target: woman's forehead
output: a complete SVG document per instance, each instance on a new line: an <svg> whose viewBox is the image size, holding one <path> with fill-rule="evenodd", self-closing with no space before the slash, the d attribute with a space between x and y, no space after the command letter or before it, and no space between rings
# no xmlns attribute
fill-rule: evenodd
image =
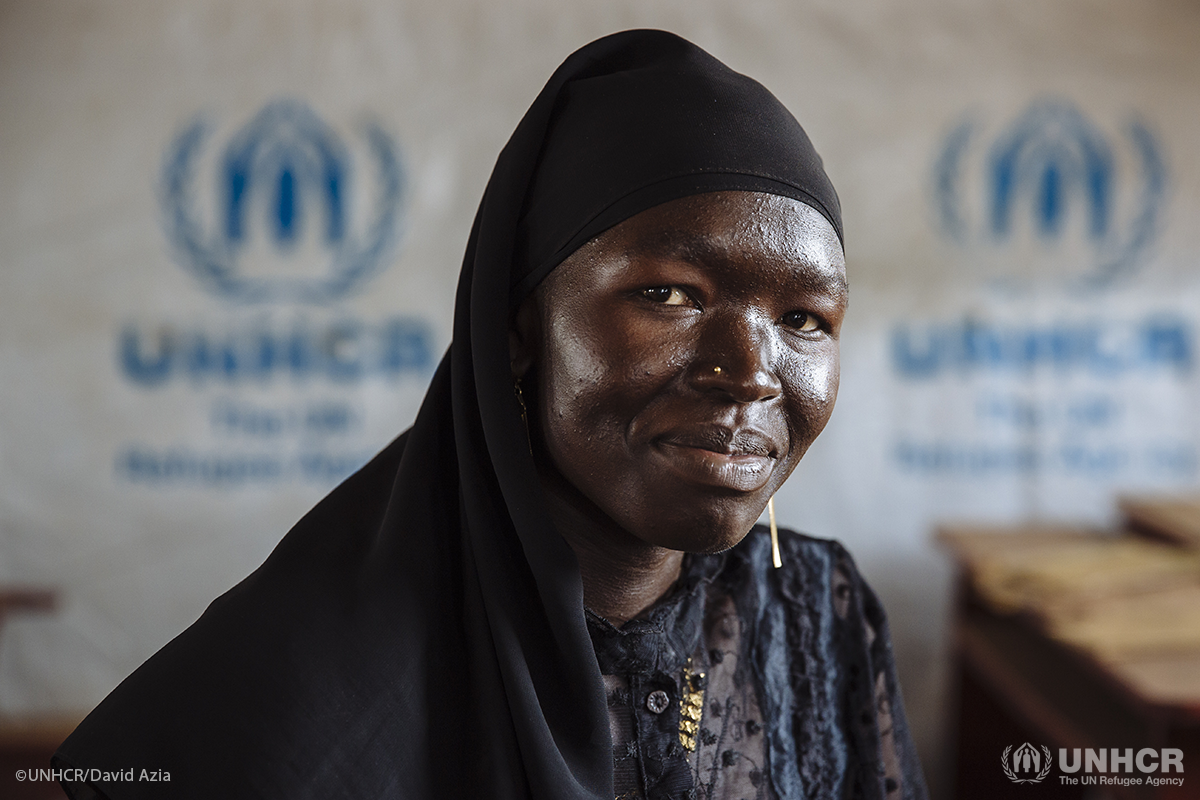
<svg viewBox="0 0 1200 800"><path fill-rule="evenodd" d="M647 252L670 253L705 247L759 247L763 245L792 248L806 247L842 250L836 231L821 213L809 205L792 198L758 192L725 191L697 195L662 204L632 217L619 226L627 230L626 243Z"/></svg>
<svg viewBox="0 0 1200 800"><path fill-rule="evenodd" d="M639 213L592 240L586 248L592 256L620 256L622 261L635 261L640 257L679 260L699 266L744 266L747 262L793 266L799 278L808 276L828 290L842 294L846 291L844 257L838 235L825 217L810 206L791 198L755 192L726 191L697 195L672 201Z"/></svg>

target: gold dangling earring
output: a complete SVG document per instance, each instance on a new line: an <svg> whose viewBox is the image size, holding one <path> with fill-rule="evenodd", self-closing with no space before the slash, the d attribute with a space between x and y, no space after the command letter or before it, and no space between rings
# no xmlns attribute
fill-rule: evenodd
<svg viewBox="0 0 1200 800"><path fill-rule="evenodd" d="M768 501L767 507L768 509L771 540L773 565L777 569L782 567L782 562L779 544L775 510L772 496Z"/></svg>

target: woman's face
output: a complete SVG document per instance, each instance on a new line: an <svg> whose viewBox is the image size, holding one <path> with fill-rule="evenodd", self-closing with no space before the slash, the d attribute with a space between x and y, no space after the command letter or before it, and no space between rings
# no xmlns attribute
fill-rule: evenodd
<svg viewBox="0 0 1200 800"><path fill-rule="evenodd" d="M809 205L775 195L734 191L703 194L670 202L640 213L593 239L560 265L518 314L514 332L514 371L536 378L536 395L531 400L531 432L548 490L592 518L598 514L649 545L693 552L720 552L741 540L827 422L836 398L839 373L838 335L848 299L843 252L832 225Z"/></svg>

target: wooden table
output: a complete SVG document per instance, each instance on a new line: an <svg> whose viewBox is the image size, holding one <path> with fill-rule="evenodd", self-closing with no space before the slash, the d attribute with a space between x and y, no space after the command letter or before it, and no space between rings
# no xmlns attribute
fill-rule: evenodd
<svg viewBox="0 0 1200 800"><path fill-rule="evenodd" d="M1200 798L1200 649L1120 652L1065 641L1048 616L1027 608L997 610L995 599L984 590L985 569L1002 553L1053 551L1064 543L1113 540L1113 535L1091 530L1051 527L1008 529L955 526L939 530L938 540L950 551L960 569L953 625L956 695L953 796L965 800L989 800L993 798L1161 798L1165 799ZM1059 749L1140 748L1182 748L1184 769L1182 786L1089 786L1064 783L1059 776L1082 778L1084 770L1068 775L1059 769ZM1006 749L1027 743L1050 748L1054 765L1042 783L1015 784L1003 773L1002 756ZM1136 769L1119 777L1163 777L1161 773L1144 774Z"/></svg>
<svg viewBox="0 0 1200 800"><path fill-rule="evenodd" d="M16 776L17 770L42 769L49 768L49 760L59 745L81 720L83 715L54 715L14 716L0 715L0 797L4 800L62 800L66 795L55 781L17 781ZM0 631L8 614L23 611L50 611L56 607L56 593L41 588L0 588Z"/></svg>
<svg viewBox="0 0 1200 800"><path fill-rule="evenodd" d="M0 716L0 798L7 800L63 800L66 796L57 782L39 779L18 781L15 776L18 770L31 770L48 769L50 758L62 742L80 722L83 715L37 715L33 716Z"/></svg>

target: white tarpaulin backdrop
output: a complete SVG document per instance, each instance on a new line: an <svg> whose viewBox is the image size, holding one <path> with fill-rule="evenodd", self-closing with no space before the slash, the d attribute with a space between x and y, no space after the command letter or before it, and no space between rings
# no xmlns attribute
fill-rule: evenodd
<svg viewBox="0 0 1200 800"><path fill-rule="evenodd" d="M0 710L87 709L261 560L305 509L408 424L449 335L454 284L471 217L498 149L553 68L577 45L623 27L664 27L683 34L775 91L810 133L843 200L853 303L844 330L842 394L833 421L778 499L784 523L846 542L890 608L911 718L927 757L938 744L948 573L928 534L940 518L1108 520L1114 491L1193 488L1200 479L1200 157L1200 6L1184 0L814 2L492 2L488 0L313 0L306 2L13 0L0 5L0 581L61 588L59 614L13 620L0 647Z"/></svg>

